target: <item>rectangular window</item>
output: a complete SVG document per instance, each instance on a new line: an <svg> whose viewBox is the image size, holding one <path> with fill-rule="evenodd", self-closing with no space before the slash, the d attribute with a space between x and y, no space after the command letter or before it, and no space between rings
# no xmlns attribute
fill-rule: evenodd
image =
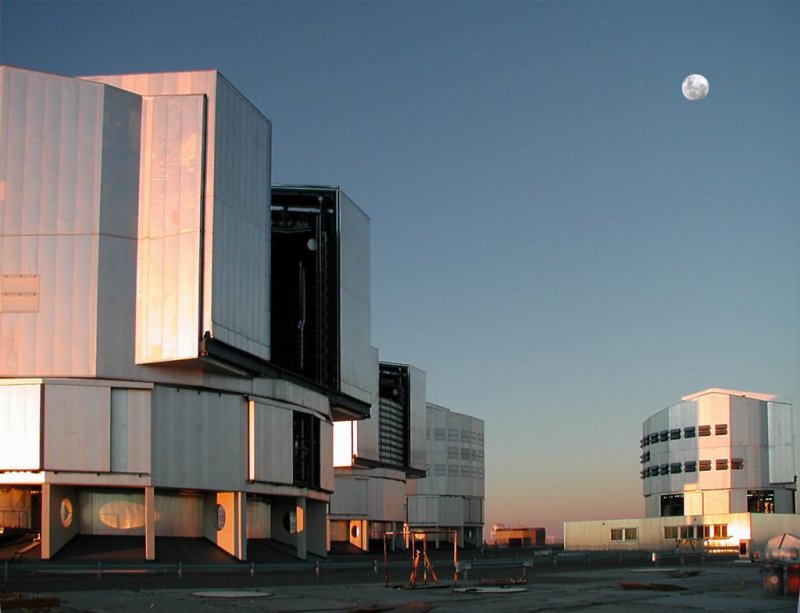
<svg viewBox="0 0 800 613"><path fill-rule="evenodd" d="M614 528L610 530L611 535L610 537L612 541L623 541L624 529L620 528Z"/></svg>
<svg viewBox="0 0 800 613"><path fill-rule="evenodd" d="M712 525L703 525L701 526L697 526L696 530L698 531L696 533L698 538L710 538L712 533Z"/></svg>
<svg viewBox="0 0 800 613"><path fill-rule="evenodd" d="M669 474L669 465L665 463L660 465L660 474L663 475Z"/></svg>
<svg viewBox="0 0 800 613"><path fill-rule="evenodd" d="M728 468L728 460L726 459L717 459L716 462L716 470L727 470Z"/></svg>
<svg viewBox="0 0 800 613"><path fill-rule="evenodd" d="M664 539L678 539L678 526L664 526Z"/></svg>
<svg viewBox="0 0 800 613"><path fill-rule="evenodd" d="M309 414L294 411L293 418L293 477L295 485L304 486L314 486L319 487L320 483L320 423L318 419Z"/></svg>
<svg viewBox="0 0 800 613"><path fill-rule="evenodd" d="M728 433L728 425L726 424L716 424L715 427L715 435L727 435Z"/></svg>
<svg viewBox="0 0 800 613"><path fill-rule="evenodd" d="M461 477L470 477L472 472L470 466L461 466Z"/></svg>
<svg viewBox="0 0 800 613"><path fill-rule="evenodd" d="M659 441L663 442L668 440L669 436L668 430L664 430L659 433Z"/></svg>
<svg viewBox="0 0 800 613"><path fill-rule="evenodd" d="M649 436L649 440L650 444L653 444L659 442L659 434L657 433L651 433Z"/></svg>
<svg viewBox="0 0 800 613"><path fill-rule="evenodd" d="M483 460L484 458L484 452L482 449L478 449L477 453L478 455L478 460Z"/></svg>
<svg viewBox="0 0 800 613"><path fill-rule="evenodd" d="M458 447L451 446L449 447L448 448L448 459L458 459L459 455L459 451Z"/></svg>
<svg viewBox="0 0 800 613"><path fill-rule="evenodd" d="M711 426L709 425L702 425L698 427L698 434L702 437L711 435Z"/></svg>
<svg viewBox="0 0 800 613"><path fill-rule="evenodd" d="M434 431L434 440L437 441L445 441L446 439L446 429L444 428L435 428Z"/></svg>
<svg viewBox="0 0 800 613"><path fill-rule="evenodd" d="M448 429L448 440L454 442L458 442L459 438L457 429Z"/></svg>
<svg viewBox="0 0 800 613"><path fill-rule="evenodd" d="M461 459L467 461L470 459L470 449L466 448L461 448L460 455L461 453Z"/></svg>
<svg viewBox="0 0 800 613"><path fill-rule="evenodd" d="M462 430L460 434L460 439L462 443L469 443L471 439L469 431L466 431Z"/></svg>
<svg viewBox="0 0 800 613"><path fill-rule="evenodd" d="M711 469L711 461L709 460L700 460L699 463L699 470L702 471L710 471Z"/></svg>
<svg viewBox="0 0 800 613"><path fill-rule="evenodd" d="M659 467L656 465L649 467L650 475L652 477L658 476L659 472Z"/></svg>
<svg viewBox="0 0 800 613"><path fill-rule="evenodd" d="M682 466L680 462L675 462L677 463L671 463L670 466L670 473L672 474L681 473L681 468Z"/></svg>
<svg viewBox="0 0 800 613"><path fill-rule="evenodd" d="M623 537L625 541L638 541L638 528L623 528L624 532Z"/></svg>
<svg viewBox="0 0 800 613"><path fill-rule="evenodd" d="M448 476L453 476L457 477L459 474L459 466L457 465L448 464Z"/></svg>
<svg viewBox="0 0 800 613"><path fill-rule="evenodd" d="M688 473L689 472L696 472L696 461L686 461L684 464L684 471Z"/></svg>
<svg viewBox="0 0 800 613"><path fill-rule="evenodd" d="M689 427L685 427L684 430L684 438L694 438L696 435L695 428L696 427L693 426Z"/></svg>
<svg viewBox="0 0 800 613"><path fill-rule="evenodd" d="M675 428L670 430L670 440L675 440L680 439L681 436L681 432L680 428Z"/></svg>
<svg viewBox="0 0 800 613"><path fill-rule="evenodd" d="M744 461L742 458L735 458L731 459L731 469L735 470L739 470L743 469Z"/></svg>
<svg viewBox="0 0 800 613"><path fill-rule="evenodd" d="M727 524L714 524L714 532L713 536L716 538L728 538L728 528Z"/></svg>
<svg viewBox="0 0 800 613"><path fill-rule="evenodd" d="M680 538L688 538L690 539L695 537L694 526L679 526L679 534Z"/></svg>
<svg viewBox="0 0 800 613"><path fill-rule="evenodd" d="M749 490L747 496L748 512L753 513L774 513L774 490Z"/></svg>

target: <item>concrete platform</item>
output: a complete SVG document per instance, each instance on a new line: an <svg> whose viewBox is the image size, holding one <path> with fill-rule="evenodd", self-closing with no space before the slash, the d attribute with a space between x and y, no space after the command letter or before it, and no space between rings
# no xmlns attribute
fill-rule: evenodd
<svg viewBox="0 0 800 613"><path fill-rule="evenodd" d="M278 575L257 576L228 587L226 580L208 581L206 587L182 587L180 579L174 579L170 589L103 590L106 580L98 581L97 589L75 591L63 590L40 592L40 596L55 597L61 600L59 611L72 612L150 611L165 610L178 613L194 611L283 611L289 613L305 611L475 611L498 613L524 611L590 610L594 612L647 611L651 613L681 611L798 611L798 598L767 595L763 591L759 564L720 562L690 568L699 571L695 576L677 576L656 568L646 574L637 569L623 567L539 572L531 572L524 592L502 593L454 592L449 584L437 588L411 589L404 586L385 587L377 576L371 583L321 584L319 579L308 577L302 585L286 585ZM676 590L647 589L635 590L621 588L621 581L673 586ZM477 586L477 582L462 582L460 586Z"/></svg>

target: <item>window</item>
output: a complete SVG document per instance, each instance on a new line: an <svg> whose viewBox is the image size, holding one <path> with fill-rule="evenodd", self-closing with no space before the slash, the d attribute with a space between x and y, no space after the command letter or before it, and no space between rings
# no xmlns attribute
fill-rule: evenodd
<svg viewBox="0 0 800 613"><path fill-rule="evenodd" d="M672 474L681 473L681 468L682 466L680 462L670 463L670 473Z"/></svg>
<svg viewBox="0 0 800 613"><path fill-rule="evenodd" d="M728 468L728 460L726 459L717 459L716 462L716 470L727 470Z"/></svg>
<svg viewBox="0 0 800 613"><path fill-rule="evenodd" d="M664 526L664 539L678 539L678 526Z"/></svg>
<svg viewBox="0 0 800 613"><path fill-rule="evenodd" d="M658 476L659 472L659 467L656 465L649 467L650 475L652 477Z"/></svg>
<svg viewBox="0 0 800 613"><path fill-rule="evenodd" d="M739 470L743 469L744 460L741 458L735 458L731 459L731 469L735 470Z"/></svg>
<svg viewBox="0 0 800 613"><path fill-rule="evenodd" d="M458 459L459 455L459 452L458 447L451 446L449 447L448 448L448 459Z"/></svg>
<svg viewBox="0 0 800 613"><path fill-rule="evenodd" d="M660 474L663 475L669 474L669 465L665 463L660 465Z"/></svg>
<svg viewBox="0 0 800 613"><path fill-rule="evenodd" d="M755 513L774 513L774 490L748 490L747 496L748 512Z"/></svg>
<svg viewBox="0 0 800 613"><path fill-rule="evenodd" d="M714 538L728 538L728 524L714 524Z"/></svg>
<svg viewBox="0 0 800 613"><path fill-rule="evenodd" d="M702 525L696 527L697 538L710 538L712 534L712 525Z"/></svg>
<svg viewBox="0 0 800 613"><path fill-rule="evenodd" d="M684 515L684 498L683 494L667 494L661 496L661 517L680 516Z"/></svg>
<svg viewBox="0 0 800 613"><path fill-rule="evenodd" d="M650 461L650 453L649 451L644 453L640 456L640 463L645 464Z"/></svg>
<svg viewBox="0 0 800 613"><path fill-rule="evenodd" d="M470 449L466 448L461 448L461 459L467 461L470 459Z"/></svg>
<svg viewBox="0 0 800 613"><path fill-rule="evenodd" d="M446 439L446 429L444 428L435 428L434 431L434 440L437 441L445 441Z"/></svg>
<svg viewBox="0 0 800 613"><path fill-rule="evenodd" d="M612 528L610 531L610 536L612 541L638 541L638 528Z"/></svg>
<svg viewBox="0 0 800 613"><path fill-rule="evenodd" d="M702 471L710 471L711 469L711 461L709 460L700 460L699 463L699 470Z"/></svg>
<svg viewBox="0 0 800 613"><path fill-rule="evenodd" d="M728 425L726 424L716 424L715 427L715 435L727 435L728 433Z"/></svg>
<svg viewBox="0 0 800 613"><path fill-rule="evenodd" d="M453 476L457 477L459 474L459 467L458 465L448 464L448 476Z"/></svg>
<svg viewBox="0 0 800 613"><path fill-rule="evenodd" d="M657 433L651 433L649 436L649 440L650 444L653 444L659 442L659 434Z"/></svg>
<svg viewBox="0 0 800 613"><path fill-rule="evenodd" d="M694 526L679 526L679 534L680 538L686 538L691 539L695 537Z"/></svg>
<svg viewBox="0 0 800 613"><path fill-rule="evenodd" d="M662 430L659 434L659 441L663 442L668 440L669 434L667 430Z"/></svg>
<svg viewBox="0 0 800 613"><path fill-rule="evenodd" d="M695 428L696 427L693 426L689 427L685 427L684 430L684 438L694 438L696 435Z"/></svg>
<svg viewBox="0 0 800 613"><path fill-rule="evenodd" d="M682 438L681 437L681 432L680 428L674 428L670 430L669 434L670 440L674 440Z"/></svg>
<svg viewBox="0 0 800 613"><path fill-rule="evenodd" d="M448 439L449 441L458 442L459 438L457 429L448 429Z"/></svg>
<svg viewBox="0 0 800 613"><path fill-rule="evenodd" d="M688 473L689 472L695 472L696 470L696 461L686 461L684 464L684 471Z"/></svg>
<svg viewBox="0 0 800 613"><path fill-rule="evenodd" d="M640 439L640 448L643 448L649 444L649 439L646 437L644 437Z"/></svg>
<svg viewBox="0 0 800 613"><path fill-rule="evenodd" d="M472 472L470 466L461 466L461 476L464 477L470 477Z"/></svg>
<svg viewBox="0 0 800 613"><path fill-rule="evenodd" d="M294 411L293 420L293 475L295 485L320 487L320 423L318 419L309 414Z"/></svg>
<svg viewBox="0 0 800 613"><path fill-rule="evenodd" d="M483 460L484 458L484 452L482 449L478 449L477 454L478 460Z"/></svg>
<svg viewBox="0 0 800 613"><path fill-rule="evenodd" d="M471 432L462 430L460 434L460 439L462 443L469 443L471 439L470 433Z"/></svg>
<svg viewBox="0 0 800 613"><path fill-rule="evenodd" d="M434 467L434 475L437 476L445 476L446 474L447 468L445 464L435 464Z"/></svg>
<svg viewBox="0 0 800 613"><path fill-rule="evenodd" d="M702 437L711 435L711 426L709 425L702 425L698 427L698 434Z"/></svg>
<svg viewBox="0 0 800 613"><path fill-rule="evenodd" d="M477 459L477 450L473 449L471 449L470 452L470 458L472 461L476 461Z"/></svg>

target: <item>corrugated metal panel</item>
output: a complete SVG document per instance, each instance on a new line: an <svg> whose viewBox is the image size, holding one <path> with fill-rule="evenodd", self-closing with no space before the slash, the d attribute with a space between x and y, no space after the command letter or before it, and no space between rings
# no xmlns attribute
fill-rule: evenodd
<svg viewBox="0 0 800 613"><path fill-rule="evenodd" d="M199 538L203 536L204 500L203 496L185 494L175 495L168 495L156 494L155 498L156 514L155 520L156 526L156 536L167 536L193 538Z"/></svg>
<svg viewBox="0 0 800 613"><path fill-rule="evenodd" d="M320 487L324 490L333 491L334 487L333 448L333 427L332 423L320 419Z"/></svg>
<svg viewBox="0 0 800 613"><path fill-rule="evenodd" d="M204 146L205 100L202 95L147 97L143 103L142 132L142 164L140 188L139 234L137 294L136 363L149 363L197 357L200 332L200 315L202 188L202 167Z"/></svg>
<svg viewBox="0 0 800 613"><path fill-rule="evenodd" d="M368 506L368 496L367 492L368 484L368 479L364 478L358 478L350 475L336 477L334 492L330 498L330 515L353 517L362 517L366 515Z"/></svg>
<svg viewBox="0 0 800 613"><path fill-rule="evenodd" d="M0 390L0 470L37 470L41 469L40 460L40 403L41 385L1 385Z"/></svg>
<svg viewBox="0 0 800 613"><path fill-rule="evenodd" d="M370 221L368 216L339 189L338 195L340 239L340 362L341 391L364 402L372 402L372 390L375 367L372 361L376 358L371 346L370 243Z"/></svg>
<svg viewBox="0 0 800 613"><path fill-rule="evenodd" d="M252 500L248 500L246 516L247 518L246 537L249 539L266 539L271 537L271 508L269 504L264 502Z"/></svg>
<svg viewBox="0 0 800 613"><path fill-rule="evenodd" d="M370 346L370 367L373 372L370 376L371 384L369 401L371 405L369 419L354 422L354 427L356 432L354 452L358 457L378 461L378 432L379 422L378 415L380 398L379 397L379 358L378 349Z"/></svg>
<svg viewBox="0 0 800 613"><path fill-rule="evenodd" d="M214 337L233 346L265 359L269 359L269 300L270 244L271 124L226 81L220 77L217 84L213 219L207 214L207 240L213 232L213 246L206 244L205 276L211 296L211 307L204 312L204 329L211 331Z"/></svg>
<svg viewBox="0 0 800 613"><path fill-rule="evenodd" d="M793 443L793 429L791 405L777 402L767 402L769 470L769 483L792 483L795 478L795 459Z"/></svg>
<svg viewBox="0 0 800 613"><path fill-rule="evenodd" d="M96 84L17 69L1 68L0 74L0 184L4 193L4 206L0 206L0 274L37 274L41 279L38 313L0 313L0 375L93 375L95 362L98 241L100 207L104 88Z"/></svg>
<svg viewBox="0 0 800 613"><path fill-rule="evenodd" d="M243 396L156 386L152 396L152 446L153 450L152 481L155 487L195 488L222 491L235 491L244 489L247 463L247 404Z"/></svg>
<svg viewBox="0 0 800 613"><path fill-rule="evenodd" d="M427 422L426 393L426 377L425 372L413 366L409 366L410 396L410 467L425 469L429 462L427 455L426 426Z"/></svg>
<svg viewBox="0 0 800 613"><path fill-rule="evenodd" d="M149 474L151 469L151 423L150 390L135 390L115 388L111 390L111 472L140 473Z"/></svg>
<svg viewBox="0 0 800 613"><path fill-rule="evenodd" d="M215 71L86 77L91 80L109 84L146 96L163 96L201 94L207 97L204 204L202 329L221 341L265 359L269 359L269 284L271 149L271 123Z"/></svg>
<svg viewBox="0 0 800 613"><path fill-rule="evenodd" d="M287 484L293 483L293 457L292 452L293 414L291 410L287 410L265 402L250 400L249 405L249 480Z"/></svg>
<svg viewBox="0 0 800 613"><path fill-rule="evenodd" d="M106 387L59 385L46 385L44 401L44 466L47 470L60 471L108 472L110 468L110 389Z"/></svg>
<svg viewBox="0 0 800 613"><path fill-rule="evenodd" d="M126 535L131 536L144 535L145 527L144 492L99 491L79 490L77 514L79 533L91 535Z"/></svg>

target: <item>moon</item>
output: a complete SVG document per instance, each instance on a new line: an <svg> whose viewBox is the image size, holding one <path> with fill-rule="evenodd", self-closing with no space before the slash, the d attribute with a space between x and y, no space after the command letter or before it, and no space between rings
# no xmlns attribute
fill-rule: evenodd
<svg viewBox="0 0 800 613"><path fill-rule="evenodd" d="M707 79L702 74L690 74L683 80L682 87L683 94L688 100L693 101L704 99L708 95L710 87Z"/></svg>

